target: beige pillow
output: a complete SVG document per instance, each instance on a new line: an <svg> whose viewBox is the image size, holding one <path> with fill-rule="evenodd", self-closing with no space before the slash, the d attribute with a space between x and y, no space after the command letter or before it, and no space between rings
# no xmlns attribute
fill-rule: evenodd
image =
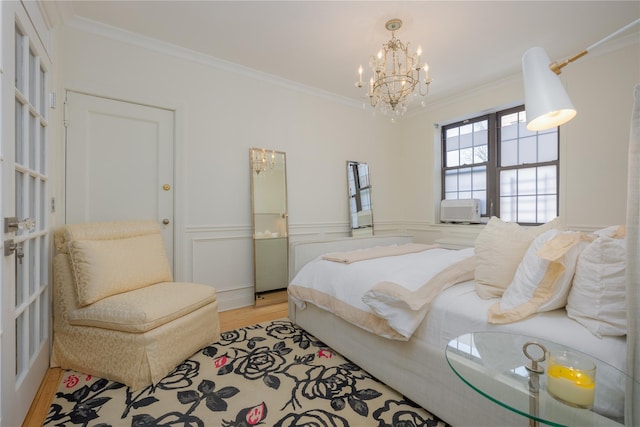
<svg viewBox="0 0 640 427"><path fill-rule="evenodd" d="M505 222L496 217L492 217L478 236L475 243L476 268L475 273L476 291L479 296L484 299L500 297L511 282L520 263L531 242L539 235L551 229L560 229L559 217L541 226L527 227L521 226L517 223Z"/></svg>
<svg viewBox="0 0 640 427"><path fill-rule="evenodd" d="M83 240L71 241L69 245L69 254L74 275L79 302L82 306L87 305L109 296L161 282L172 281L172 275L160 233L127 238L110 240Z"/></svg>
<svg viewBox="0 0 640 427"><path fill-rule="evenodd" d="M538 236L531 244L517 270L513 280L504 293L500 301L490 307L488 317L489 323L508 323L521 320L535 313L554 310L565 306L574 274L578 257L591 240L586 234L579 232L562 232L552 229Z"/></svg>

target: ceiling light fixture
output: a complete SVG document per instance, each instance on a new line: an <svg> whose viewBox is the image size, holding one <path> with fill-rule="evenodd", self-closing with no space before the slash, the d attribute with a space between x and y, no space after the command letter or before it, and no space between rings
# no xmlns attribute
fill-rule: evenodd
<svg viewBox="0 0 640 427"><path fill-rule="evenodd" d="M640 22L640 18L590 46L586 49L559 64L555 62L551 62L544 49L540 47L533 47L526 51L522 58L523 75L525 95L525 104L527 120L527 129L534 131L539 131L562 125L576 116L576 111L558 76L561 72L561 69L570 63L584 56L593 49L615 37Z"/></svg>
<svg viewBox="0 0 640 427"><path fill-rule="evenodd" d="M402 21L398 19L392 19L386 22L385 27L392 35L391 40L384 44L378 54L371 56L369 64L372 74L368 85L367 92L372 107L378 107L385 115L401 115L406 112L410 95L415 93L426 97L431 81L428 71L429 67L426 63L421 64L421 47L419 46L415 54L409 53L409 43L405 44L395 37L395 33L402 25ZM358 68L359 80L354 84L359 88L364 87L362 65ZM424 73L422 81L420 76Z"/></svg>

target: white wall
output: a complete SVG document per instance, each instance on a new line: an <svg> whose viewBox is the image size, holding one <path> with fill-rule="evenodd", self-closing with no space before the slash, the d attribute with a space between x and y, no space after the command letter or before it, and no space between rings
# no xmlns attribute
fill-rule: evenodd
<svg viewBox="0 0 640 427"><path fill-rule="evenodd" d="M625 224L626 206L627 155L634 85L640 82L640 54L638 35L633 39L623 39L589 55L565 68L561 77L578 112L575 119L560 128L560 218L568 228L589 230L615 224ZM403 219L414 234L426 240L441 237L443 233L451 232L472 238L481 228L441 225L433 226L440 189L439 175L441 162L434 144L434 137L441 129L434 129L434 124L445 124L476 115L481 112L525 103L521 74L441 102L403 122L403 134L399 161L406 165L402 181L410 186L409 192L416 195Z"/></svg>
<svg viewBox="0 0 640 427"><path fill-rule="evenodd" d="M196 57L172 54L65 26L57 34L59 94L68 89L176 110L179 171L177 186L181 229L177 231L178 278L210 284L217 288L222 310L253 303L252 283L249 146L286 151L290 235L292 240L347 236L349 229L346 180L346 160L370 163L374 219L377 233L410 232L420 241L472 242L482 226L455 226L434 224L439 192L439 159L434 148L434 123L443 124L487 110L523 103L521 75L508 77L492 85L442 100L428 108L395 124L346 103L269 79L213 65ZM619 50L591 55L566 68L562 76L579 114L576 119L561 128L561 217L567 226L590 229L624 222L626 191L626 153L633 85L640 80L640 55L637 43ZM63 131L60 123L55 124L59 168L63 168ZM63 201L62 185L57 199Z"/></svg>
<svg viewBox="0 0 640 427"><path fill-rule="evenodd" d="M69 27L62 27L57 34L59 79L58 92L61 98L67 89L176 110L179 169L181 173L176 182L179 203L176 212L181 218L176 238L178 258L177 278L211 284L217 288L221 309L253 303L249 147L259 147L286 152L290 239L303 239L347 236L349 232L346 160L369 162L373 177L373 198L376 220L393 230L397 207L386 200L394 196L400 183L387 159L395 155L394 127L389 121L374 117L363 109L263 78L228 71L187 55L183 58ZM64 134L60 123L55 123L59 168L63 167ZM62 208L63 194L61 185L57 196Z"/></svg>

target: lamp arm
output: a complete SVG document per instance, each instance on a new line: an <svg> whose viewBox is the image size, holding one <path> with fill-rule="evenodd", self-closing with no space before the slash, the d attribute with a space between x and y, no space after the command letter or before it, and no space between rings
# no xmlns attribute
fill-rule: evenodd
<svg viewBox="0 0 640 427"><path fill-rule="evenodd" d="M561 74L561 69L570 63L584 56L592 50L602 44L617 36L621 33L634 26L640 23L640 19L636 19L636 20L628 24L622 28L609 35L593 44L586 49L566 60L558 64L556 61L552 62L549 66L552 71L557 75Z"/></svg>

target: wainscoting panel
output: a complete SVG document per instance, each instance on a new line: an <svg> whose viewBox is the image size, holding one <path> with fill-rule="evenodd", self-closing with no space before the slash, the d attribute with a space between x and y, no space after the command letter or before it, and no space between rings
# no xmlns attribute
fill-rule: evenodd
<svg viewBox="0 0 640 427"><path fill-rule="evenodd" d="M191 274L193 282L207 284L216 288L220 311L250 305L254 303L252 241L250 232L232 234L229 229L218 228L207 230L199 229L196 236L191 236Z"/></svg>
<svg viewBox="0 0 640 427"><path fill-rule="evenodd" d="M254 292L252 234L251 226L230 225L226 226L204 226L187 226L185 234L185 248L183 261L185 266L185 280L210 285L216 287L220 312L254 304ZM411 235L416 243L439 243L443 246L456 249L472 246L483 225L469 225L431 224L424 222L406 222L376 221L374 230L376 235ZM343 239L350 237L349 223L307 223L289 224L289 242Z"/></svg>

